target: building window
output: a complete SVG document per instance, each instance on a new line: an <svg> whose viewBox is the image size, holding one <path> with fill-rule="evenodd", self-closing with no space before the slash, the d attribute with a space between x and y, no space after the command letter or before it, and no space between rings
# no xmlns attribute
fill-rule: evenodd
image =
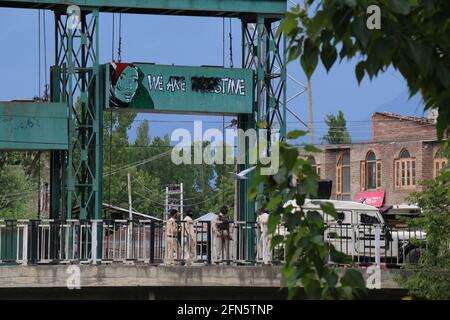
<svg viewBox="0 0 450 320"><path fill-rule="evenodd" d="M374 152L370 151L367 155L365 160L360 163L361 190L376 190L381 188L382 182L381 173L382 175L382 165L381 160L377 160Z"/></svg>
<svg viewBox="0 0 450 320"><path fill-rule="evenodd" d="M445 168L448 167L448 159L444 157L443 158L442 152L440 149L436 154L434 159L433 174L435 178L440 175L441 171Z"/></svg>
<svg viewBox="0 0 450 320"><path fill-rule="evenodd" d="M415 187L416 183L416 173L415 166L416 162L415 158L412 158L409 152L405 148L400 154L400 158L394 161L394 166L395 188L410 188Z"/></svg>
<svg viewBox="0 0 450 320"><path fill-rule="evenodd" d="M338 200L351 200L350 173L350 152L346 152L342 154L337 163L336 170L336 196Z"/></svg>
<svg viewBox="0 0 450 320"><path fill-rule="evenodd" d="M311 156L309 156L308 159L310 161L313 168L316 173L319 177L320 179L321 173L321 165L316 163L315 158Z"/></svg>

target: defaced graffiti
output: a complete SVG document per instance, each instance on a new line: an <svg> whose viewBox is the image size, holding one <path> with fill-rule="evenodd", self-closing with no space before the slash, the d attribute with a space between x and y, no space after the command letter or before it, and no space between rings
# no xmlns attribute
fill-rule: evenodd
<svg viewBox="0 0 450 320"><path fill-rule="evenodd" d="M148 90L143 86L142 81L144 75L140 68L134 64L128 63L110 63L110 83L109 94L110 98L109 100L111 108L134 109L140 108L147 109L153 109L154 107L153 101L150 96Z"/></svg>
<svg viewBox="0 0 450 320"><path fill-rule="evenodd" d="M127 108L135 96L139 85L139 75L138 68L132 64L122 63L112 63L110 71L111 79L110 84L110 107L123 108Z"/></svg>

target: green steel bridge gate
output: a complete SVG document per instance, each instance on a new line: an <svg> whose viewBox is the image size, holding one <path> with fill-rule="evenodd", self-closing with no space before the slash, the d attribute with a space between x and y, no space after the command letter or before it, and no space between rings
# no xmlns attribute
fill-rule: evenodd
<svg viewBox="0 0 450 320"><path fill-rule="evenodd" d="M66 136L60 132L53 131L53 136L61 136L67 140L49 143L49 147L43 147L42 142L17 143L20 137L11 133L9 141L0 143L0 149L50 150L51 158L50 168L51 182L50 219L72 218L74 208L79 207L79 219L102 219L103 151L102 141L104 93L102 89L104 76L99 59L100 21L99 12L111 12L190 16L202 16L240 18L242 25L242 68L253 70L254 89L252 114L238 114L238 128L245 129L256 128L258 121L266 122L269 130L279 128L281 140L286 137L286 43L284 35L277 35L276 29L287 8L287 0L151 0L147 1L127 0L84 0L62 1L41 0L0 1L0 7L40 9L53 10L55 22L55 61L51 69L51 103L32 103L15 105L15 102L0 102L0 112L9 108L16 111L20 109L24 114L28 114L28 110L33 110L33 114L44 117L49 110L65 113L67 118ZM247 192L251 179L239 181L239 220L244 221L255 221L255 204L248 199ZM80 24L78 28L69 27L73 9L68 9L71 4L79 7ZM240 167L241 171L248 167L248 163Z"/></svg>

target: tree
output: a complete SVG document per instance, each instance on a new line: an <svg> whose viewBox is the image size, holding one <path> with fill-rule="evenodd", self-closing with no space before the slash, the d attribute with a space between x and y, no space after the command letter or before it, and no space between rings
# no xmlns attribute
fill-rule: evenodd
<svg viewBox="0 0 450 320"><path fill-rule="evenodd" d="M322 141L325 141L330 144L338 144L351 143L351 137L348 131L346 125L346 121L343 113L340 109L336 117L331 113L326 116L325 121L329 129L327 134L322 137Z"/></svg>
<svg viewBox="0 0 450 320"><path fill-rule="evenodd" d="M381 0L374 3L370 0L305 0L310 9L311 16L298 5L286 14L286 18L277 32L284 32L288 39L288 61L298 60L307 77L311 77L317 66L320 59L328 72L340 56L340 60L347 59L356 59L355 75L359 83L366 75L371 79L390 67L397 69L405 79L411 96L420 92L425 103L425 109L437 109L438 113L437 133L439 138L449 134L450 124L450 29L450 1L410 0ZM286 257L285 277L303 280L304 275L296 272L297 257L293 254ZM304 252L305 243L293 241L291 252ZM275 190L286 183L284 178L275 177L271 188ZM312 192L317 190L317 186L309 179L304 179L307 186ZM308 175L308 167L301 163L298 175ZM450 174L446 173L442 175L442 183L450 182ZM380 28L370 23L369 19L380 19ZM322 277L319 269L311 273L316 279ZM301 231L293 230L298 238L304 237ZM295 161L296 151L288 150L293 155L290 164ZM446 187L446 193L450 199L450 188ZM316 247L317 255L321 249ZM291 282L295 288L297 282ZM285 170L282 174L290 172ZM378 10L381 14L377 17Z"/></svg>
<svg viewBox="0 0 450 320"><path fill-rule="evenodd" d="M36 211L32 210L31 204L32 196L36 190L33 190L33 184L30 176L26 174L24 168L20 165L8 165L0 167L0 188L1 192L0 197L0 219L25 219L36 218Z"/></svg>
<svg viewBox="0 0 450 320"><path fill-rule="evenodd" d="M426 240L422 241L416 241L415 245L420 248L419 264L415 265L407 265L406 269L413 272L407 277L399 279L400 284L409 290L410 294L421 298L432 299L446 300L450 299L450 252L449 248L450 242L450 200L447 193L450 188L450 170L446 169L440 176L435 179L423 182L423 191L419 192L415 192L410 195L409 201L418 205L421 209L421 215L409 221L411 226L416 227L420 227L426 233Z"/></svg>
<svg viewBox="0 0 450 320"><path fill-rule="evenodd" d="M313 299L351 299L363 295L365 291L365 283L360 272L354 269L348 269L341 278L334 269L327 266L328 253L333 261L339 263L350 262L346 256L335 249L333 245L324 240L325 225L322 215L316 211L305 212L301 207L304 203L307 196L316 196L318 191L318 177L309 160L299 157L298 148L286 142L280 142L280 167L278 173L272 176L261 176L261 165L258 165L252 184L249 191L249 196L254 199L262 199L260 205L270 211L268 226L268 231L274 235L271 244L272 248L283 242L285 250L285 263L282 268L284 276L284 284L289 290L289 298L295 298L302 284L306 297ZM332 204L322 204L321 209L337 219L337 214ZM288 231L288 235L284 237L273 233L279 224L284 224ZM306 134L306 132L295 131L288 135L289 139L294 140ZM317 148L305 144L304 149L309 152L319 152ZM295 200L300 209L294 208L292 204L287 205L291 200ZM297 184L293 183L294 177L304 194L298 194ZM262 183L265 188L258 188Z"/></svg>
<svg viewBox="0 0 450 320"><path fill-rule="evenodd" d="M147 119L145 119L138 127L137 132L137 136L135 141L135 145L137 146L144 147L149 146L151 142L151 139L149 134L150 126L149 128L149 123Z"/></svg>
<svg viewBox="0 0 450 320"><path fill-rule="evenodd" d="M425 103L425 109L438 109L438 136L442 137L450 127L450 36L450 1L412 0L376 0L376 7L373 0L305 0L311 9L311 17L298 5L287 13L279 31L285 33L289 40L289 61L299 59L302 67L308 78L313 74L320 58L326 70L330 70L338 59L354 59L358 62L355 69L356 77L360 83L366 74L371 79L392 66L405 78L411 97L420 91ZM373 27L370 21L380 18L380 28ZM377 17L377 10L381 16Z"/></svg>
<svg viewBox="0 0 450 320"><path fill-rule="evenodd" d="M11 219L26 219L37 218L38 209L37 204L39 178L39 170L44 171L39 162L48 163L48 153L42 153L39 151L30 151L26 152L18 151L5 151L0 153L0 218Z"/></svg>

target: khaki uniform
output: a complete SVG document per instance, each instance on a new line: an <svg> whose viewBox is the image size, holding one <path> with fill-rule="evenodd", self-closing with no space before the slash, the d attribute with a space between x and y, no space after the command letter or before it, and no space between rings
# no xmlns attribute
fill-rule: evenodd
<svg viewBox="0 0 450 320"><path fill-rule="evenodd" d="M271 255L270 244L272 236L268 233L268 224L269 214L267 213L263 213L257 217L257 224L260 229L260 236L258 244L258 259L263 261L264 264L269 264L271 260Z"/></svg>
<svg viewBox="0 0 450 320"><path fill-rule="evenodd" d="M222 229L220 225L221 225L223 221L228 219L221 213L219 213L218 217L213 221L212 226L215 238L215 262L218 262L222 260L230 261L230 251L229 246L230 240L232 240L230 232L230 228L229 224L226 229Z"/></svg>
<svg viewBox="0 0 450 320"><path fill-rule="evenodd" d="M166 264L170 265L174 265L175 264L175 260L174 259L178 258L179 247L178 242L177 236L178 234L178 226L175 219L174 218L170 218L166 223L166 234L165 232L166 240Z"/></svg>
<svg viewBox="0 0 450 320"><path fill-rule="evenodd" d="M196 249L197 243L196 238L195 227L193 219L189 216L186 216L183 221L184 221L183 228L184 228L183 232L184 236L184 258L186 262L186 265L191 265L193 260L195 260L196 254Z"/></svg>

